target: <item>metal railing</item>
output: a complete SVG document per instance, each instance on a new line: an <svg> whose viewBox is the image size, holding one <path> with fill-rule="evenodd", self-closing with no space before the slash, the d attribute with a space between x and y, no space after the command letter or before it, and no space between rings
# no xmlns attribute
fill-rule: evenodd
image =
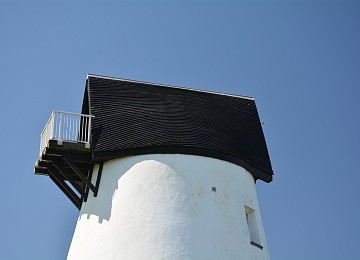
<svg viewBox="0 0 360 260"><path fill-rule="evenodd" d="M90 144L91 118L95 116L67 112L57 111L53 111L42 132L40 136L40 156L46 146L47 147L49 140L57 140L59 145L61 145L63 141L72 142L78 142L85 143L85 146L89 148Z"/></svg>

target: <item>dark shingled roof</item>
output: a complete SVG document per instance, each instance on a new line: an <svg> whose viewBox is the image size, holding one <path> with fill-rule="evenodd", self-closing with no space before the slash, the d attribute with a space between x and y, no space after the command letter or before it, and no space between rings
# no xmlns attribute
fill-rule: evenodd
<svg viewBox="0 0 360 260"><path fill-rule="evenodd" d="M93 160L99 162L123 156L154 153L175 153L205 156L223 160L240 165L252 173L255 178L267 182L271 182L273 173L261 124L254 99L247 97L180 88L149 83L92 75L88 75L82 110L82 113L94 115L91 127Z"/></svg>

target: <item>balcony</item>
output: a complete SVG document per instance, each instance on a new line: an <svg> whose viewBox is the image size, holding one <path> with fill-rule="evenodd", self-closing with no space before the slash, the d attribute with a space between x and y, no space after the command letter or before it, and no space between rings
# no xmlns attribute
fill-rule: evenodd
<svg viewBox="0 0 360 260"><path fill-rule="evenodd" d="M84 144L86 148L90 148L90 142L91 120L93 116L89 115L79 114L67 112L57 111L53 111L42 132L40 136L40 156L46 147L48 146L49 140L56 140L59 145L62 145L64 141L68 142Z"/></svg>
<svg viewBox="0 0 360 260"><path fill-rule="evenodd" d="M40 149L39 158L36 163L35 168L35 174L48 176L73 203L76 207L80 209L83 201L86 201L90 189L96 197L102 168L99 170L96 185L91 183L91 177L94 164L92 160L91 143L91 121L94 117L90 115L79 114L59 111L53 111L40 136Z"/></svg>

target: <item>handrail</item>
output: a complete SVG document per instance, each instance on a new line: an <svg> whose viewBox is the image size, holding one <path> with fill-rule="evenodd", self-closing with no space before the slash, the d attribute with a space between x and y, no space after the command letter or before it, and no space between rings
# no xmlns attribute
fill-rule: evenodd
<svg viewBox="0 0 360 260"><path fill-rule="evenodd" d="M63 141L72 142L76 142L85 143L85 147L90 148L91 119L95 116L54 110L51 114L40 136L40 156L43 151L48 145L49 140L57 140L58 144L61 145Z"/></svg>
<svg viewBox="0 0 360 260"><path fill-rule="evenodd" d="M96 117L92 115L82 114L71 112L67 112L59 110L55 110L52 112L66 114L70 115L81 116L92 117Z"/></svg>

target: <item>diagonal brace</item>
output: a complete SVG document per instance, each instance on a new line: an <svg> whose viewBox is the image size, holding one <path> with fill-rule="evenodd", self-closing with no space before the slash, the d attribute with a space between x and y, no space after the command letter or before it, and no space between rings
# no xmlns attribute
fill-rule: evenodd
<svg viewBox="0 0 360 260"><path fill-rule="evenodd" d="M63 159L69 166L78 176L93 192L94 193L96 193L96 189L94 185L91 182L81 171L74 163L67 159L63 156L62 157Z"/></svg>
<svg viewBox="0 0 360 260"><path fill-rule="evenodd" d="M75 192L66 184L64 180L61 179L53 166L54 165L49 165L48 168L50 175L50 177L53 181L65 194L73 203L80 211L81 205L81 200Z"/></svg>
<svg viewBox="0 0 360 260"><path fill-rule="evenodd" d="M70 183L79 193L80 194L81 194L84 198L85 194L83 190L70 176L66 174L64 169L59 165L61 164L53 164L53 165L62 176L67 179Z"/></svg>

